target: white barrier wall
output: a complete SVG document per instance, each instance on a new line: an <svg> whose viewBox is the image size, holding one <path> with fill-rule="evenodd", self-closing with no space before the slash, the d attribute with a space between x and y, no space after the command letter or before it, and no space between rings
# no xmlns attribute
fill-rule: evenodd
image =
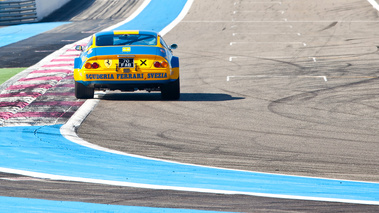
<svg viewBox="0 0 379 213"><path fill-rule="evenodd" d="M40 20L49 15L70 1L71 0L35 0L36 2L37 19Z"/></svg>

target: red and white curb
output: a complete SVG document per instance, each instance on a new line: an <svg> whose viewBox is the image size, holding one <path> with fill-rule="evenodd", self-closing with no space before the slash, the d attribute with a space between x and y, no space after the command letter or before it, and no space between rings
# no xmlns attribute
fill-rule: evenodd
<svg viewBox="0 0 379 213"><path fill-rule="evenodd" d="M35 65L23 71L23 75L16 80L12 79L14 83L0 92L0 126L49 125L65 123L84 102L84 100L77 100L74 95L74 83L73 74L74 60L81 53L74 49L77 44L85 45L88 39L84 39L76 43L64 46L64 47L48 56Z"/></svg>

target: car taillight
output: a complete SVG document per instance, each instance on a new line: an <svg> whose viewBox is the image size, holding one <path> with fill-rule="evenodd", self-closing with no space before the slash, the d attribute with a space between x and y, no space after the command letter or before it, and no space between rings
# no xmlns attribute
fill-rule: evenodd
<svg viewBox="0 0 379 213"><path fill-rule="evenodd" d="M154 63L154 67L159 68L161 67L161 63L157 61L155 62Z"/></svg>
<svg viewBox="0 0 379 213"><path fill-rule="evenodd" d="M101 66L96 62L95 61L92 65L92 68L95 69L99 68Z"/></svg>
<svg viewBox="0 0 379 213"><path fill-rule="evenodd" d="M163 68L167 68L168 67L168 63L164 61L161 63L161 65Z"/></svg>
<svg viewBox="0 0 379 213"><path fill-rule="evenodd" d="M92 64L88 62L85 64L85 68L87 69L91 69L92 68Z"/></svg>
<svg viewBox="0 0 379 213"><path fill-rule="evenodd" d="M158 61L154 62L154 67L157 68L167 68L168 67L168 63L164 61L163 62L159 62Z"/></svg>
<svg viewBox="0 0 379 213"><path fill-rule="evenodd" d="M101 66L96 62L92 63L92 64L89 62L88 61L85 65L85 68L88 69L97 69Z"/></svg>

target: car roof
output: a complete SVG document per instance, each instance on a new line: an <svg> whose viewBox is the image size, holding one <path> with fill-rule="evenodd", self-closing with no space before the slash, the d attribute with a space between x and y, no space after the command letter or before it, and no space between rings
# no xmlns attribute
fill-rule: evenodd
<svg viewBox="0 0 379 213"><path fill-rule="evenodd" d="M139 34L152 35L156 37L158 36L158 33L153 31L147 31L131 30L117 30L113 31L108 31L100 32L95 34L96 37L104 35L114 35L131 34Z"/></svg>

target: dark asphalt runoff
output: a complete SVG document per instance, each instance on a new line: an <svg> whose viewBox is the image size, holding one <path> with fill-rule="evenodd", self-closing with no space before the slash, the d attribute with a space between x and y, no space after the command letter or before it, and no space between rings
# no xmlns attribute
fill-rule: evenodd
<svg viewBox="0 0 379 213"><path fill-rule="evenodd" d="M177 43L180 47L173 53L180 57L181 85L182 96L179 101L161 101L159 93L129 93L111 92L106 94L78 131L80 137L92 143L133 154L188 163L261 172L379 182L378 152L379 148L377 128L379 115L378 74L378 44L379 26L378 13L366 0L351 0L253 1L233 0L207 1L195 0L188 14L183 21L165 36L167 43ZM44 199L88 202L108 204L244 212L378 212L379 206L324 202L278 199L236 195L226 195L143 189L92 184L34 179L8 174L0 174L0 196L28 197ZM112 18L82 17L84 13L96 10L94 5L104 2L112 3L121 1L91 1L83 11L70 12L73 23L62 28L0 49L2 67L19 67L19 54L30 46L29 56L37 61L44 56L35 53L36 50L54 50L65 44L64 40L78 40L89 35L89 31L96 31L127 17L128 13ZM128 1L132 12L141 2ZM2 58L11 50L15 52L7 60Z"/></svg>

